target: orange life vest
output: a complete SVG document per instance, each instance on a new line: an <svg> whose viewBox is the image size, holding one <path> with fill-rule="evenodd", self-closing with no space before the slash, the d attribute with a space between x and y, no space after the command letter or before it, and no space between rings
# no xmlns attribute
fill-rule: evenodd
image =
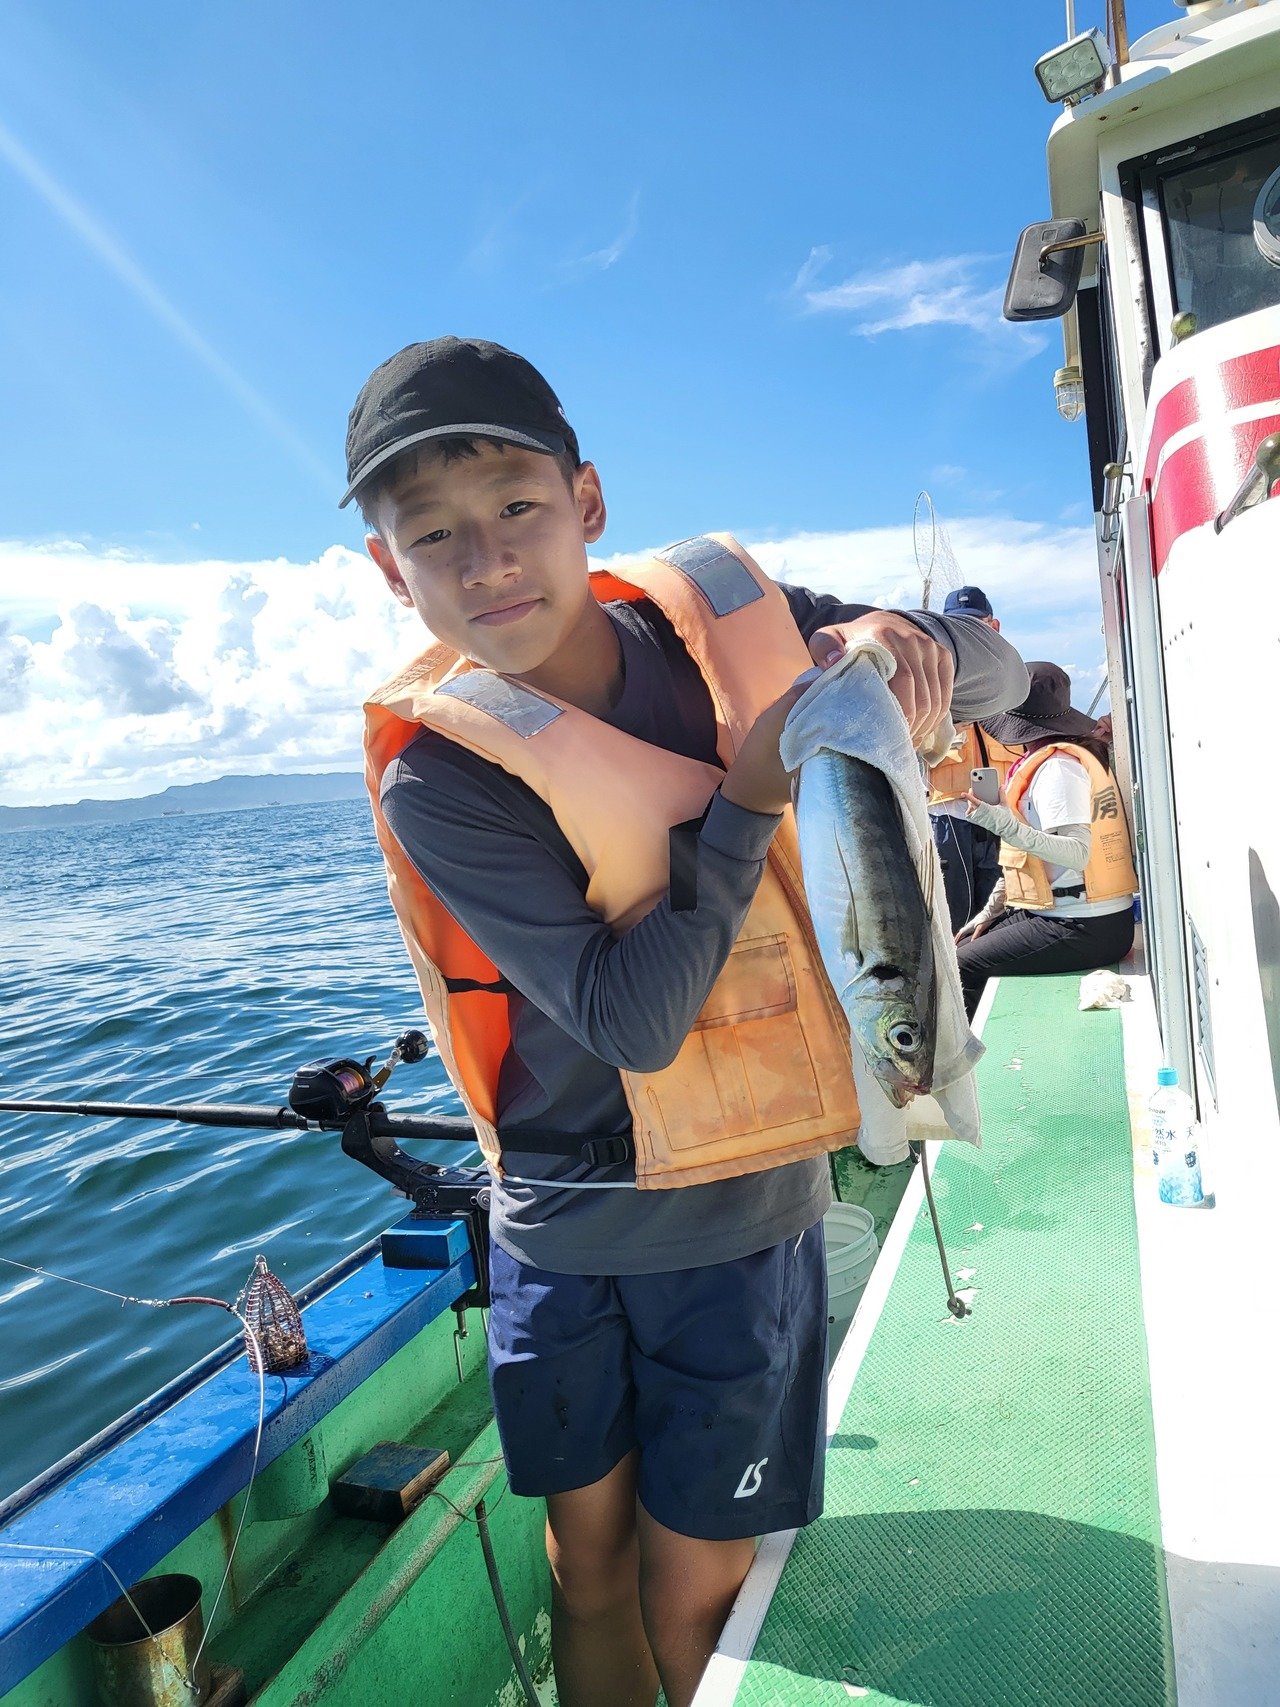
<svg viewBox="0 0 1280 1707"><path fill-rule="evenodd" d="M1091 794L1090 856L1083 875L1085 901L1110 900L1130 896L1138 889L1127 824L1114 776L1086 749L1069 742L1055 742L1027 754L1011 771L1005 785L1007 806L1025 823L1019 806L1039 766L1054 753L1062 753L1080 762L1088 772ZM1006 905L1030 909L1050 909L1055 905L1045 861L1002 840L999 857L1004 876Z"/></svg>
<svg viewBox="0 0 1280 1707"><path fill-rule="evenodd" d="M503 1168L496 1096L501 1065L511 1042L510 996L497 969L434 896L390 832L379 806L385 770L426 725L518 776L549 805L588 875L587 902L619 936L654 907L670 887L670 829L700 816L723 778L723 771L631 737L586 712L463 659L437 644L375 693L366 706L366 772L391 898L420 983L431 1029L446 1071L470 1113L486 1160ZM771 844L766 869L732 952L674 1061L655 1072L619 1071L630 1110L637 1185L648 1188L694 1184L766 1169L849 1145L860 1127L847 1024L823 969L804 896L795 821L789 807ZM591 589L599 601L650 598L669 619L704 678L716 711L718 756L727 767L756 718L812 662L782 592L727 534L684 541L620 578L593 572Z"/></svg>
<svg viewBox="0 0 1280 1707"><path fill-rule="evenodd" d="M941 761L930 769L928 805L935 806L962 798L972 786L970 773L975 768L989 766L995 769L1002 788L1009 771L1020 755L1021 749L1006 747L974 723L963 728L961 744L953 747Z"/></svg>

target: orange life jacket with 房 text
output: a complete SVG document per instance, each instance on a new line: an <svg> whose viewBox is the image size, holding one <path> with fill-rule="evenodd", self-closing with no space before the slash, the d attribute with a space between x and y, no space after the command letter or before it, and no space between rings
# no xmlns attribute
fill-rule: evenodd
<svg viewBox="0 0 1280 1707"><path fill-rule="evenodd" d="M1005 782L1006 804L1024 822L1021 803L1039 766L1055 753L1062 753L1083 765L1089 777L1091 796L1090 856L1082 877L1085 901L1115 900L1130 896L1138 890L1127 823L1114 776L1086 749L1069 742L1054 742L1033 751L1016 764ZM1005 884L1006 906L1028 909L1051 909L1055 904L1045 861L1002 840L999 857Z"/></svg>
<svg viewBox="0 0 1280 1707"><path fill-rule="evenodd" d="M504 1168L496 1087L511 1042L510 985L431 891L390 831L380 808L385 771L424 726L445 735L523 780L550 808L587 874L586 903L620 936L651 910L670 887L670 831L702 816L724 771L639 740L587 713L435 645L375 693L366 706L366 774L392 902L421 986L429 1023L444 1066L471 1116L485 1158L498 1172ZM618 1070L630 1111L637 1186L648 1188L696 1184L774 1167L849 1145L860 1127L847 1024L821 964L804 895L794 817L788 808L770 846L765 871L735 944L674 1061L653 1071ZM756 718L812 663L783 593L730 537L719 534L685 541L619 576L593 571L589 582L598 601L651 599L671 623L706 682L716 714L718 759L727 767Z"/></svg>
<svg viewBox="0 0 1280 1707"><path fill-rule="evenodd" d="M928 774L928 804L932 807L963 798L972 786L971 770L981 767L993 767L997 773L999 784L1003 788L1007 774L1020 755L1022 749L1006 747L975 724L969 724L959 732L960 739L939 763L931 767Z"/></svg>

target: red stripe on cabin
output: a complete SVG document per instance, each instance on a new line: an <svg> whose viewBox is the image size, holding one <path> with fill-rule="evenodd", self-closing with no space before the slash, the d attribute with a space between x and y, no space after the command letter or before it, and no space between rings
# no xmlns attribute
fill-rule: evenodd
<svg viewBox="0 0 1280 1707"><path fill-rule="evenodd" d="M1275 414L1234 424L1211 421L1205 434L1192 439L1173 452L1163 464L1151 501L1151 518L1154 571L1159 575L1175 542L1182 534L1213 519L1224 509L1251 465L1258 446L1267 435L1280 429L1280 408ZM1208 434L1214 435L1216 449L1224 432L1231 435L1235 473L1226 479L1219 460L1219 476L1215 479Z"/></svg>
<svg viewBox="0 0 1280 1707"><path fill-rule="evenodd" d="M1269 400L1280 394L1280 345L1228 359L1205 373L1193 375L1175 385L1157 404L1153 418L1142 482L1149 490L1162 450L1171 437L1196 422Z"/></svg>

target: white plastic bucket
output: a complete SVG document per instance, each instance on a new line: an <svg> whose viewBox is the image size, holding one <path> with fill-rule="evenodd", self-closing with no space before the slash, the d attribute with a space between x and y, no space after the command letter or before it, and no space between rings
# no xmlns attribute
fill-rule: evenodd
<svg viewBox="0 0 1280 1707"><path fill-rule="evenodd" d="M873 1216L858 1204L835 1204L826 1213L824 1220L828 1289L829 1360L833 1359L856 1311L879 1252Z"/></svg>

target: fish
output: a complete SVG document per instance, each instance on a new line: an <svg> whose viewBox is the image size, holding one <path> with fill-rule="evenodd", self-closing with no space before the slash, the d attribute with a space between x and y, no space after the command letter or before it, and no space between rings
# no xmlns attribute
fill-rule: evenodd
<svg viewBox="0 0 1280 1707"><path fill-rule="evenodd" d="M806 893L822 962L848 1022L851 1036L885 1095L899 1109L933 1089L938 1026L938 977L932 917L933 897L927 892L905 836L894 789L884 771L849 755L821 747L801 764L794 785L795 811Z"/></svg>

